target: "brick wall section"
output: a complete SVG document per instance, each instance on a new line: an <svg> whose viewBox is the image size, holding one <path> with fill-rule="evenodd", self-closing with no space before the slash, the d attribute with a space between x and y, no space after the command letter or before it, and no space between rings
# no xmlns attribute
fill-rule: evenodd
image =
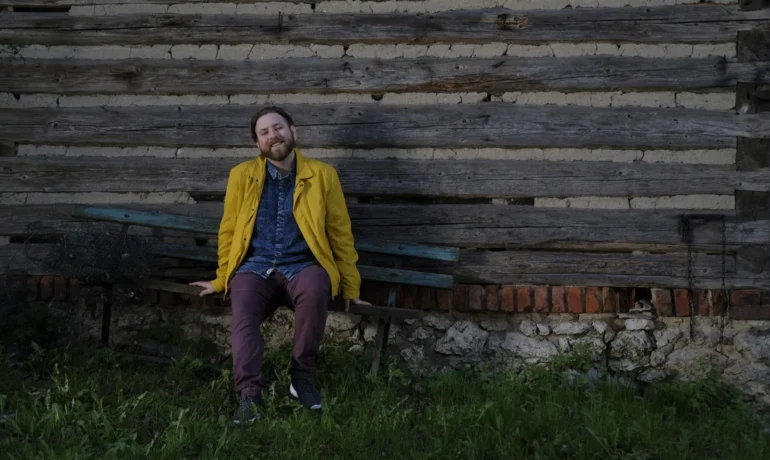
<svg viewBox="0 0 770 460"><path fill-rule="evenodd" d="M634 296L641 295L642 290L593 286L497 285L475 285L457 284L453 290L447 290L408 286L398 286L397 306L416 309L471 312L499 312L578 313L613 313L618 311L618 295L625 295L625 303L638 301ZM11 281L4 275L0 275L0 292L21 291L29 300L48 301L64 301L77 299L81 284L78 279L52 276L29 276ZM734 319L757 320L770 320L770 292L753 289L741 289L730 292L731 307L730 315ZM652 288L650 294L653 311L659 316L689 317L689 294L687 289L668 289ZM701 316L721 316L725 311L721 291L696 289L694 293L695 299L695 314ZM149 303L202 305L200 299L172 293L147 290L140 295ZM377 284L365 282L362 288L362 297L375 304L386 305L391 285L383 283ZM209 302L218 304L223 302L213 296Z"/></svg>

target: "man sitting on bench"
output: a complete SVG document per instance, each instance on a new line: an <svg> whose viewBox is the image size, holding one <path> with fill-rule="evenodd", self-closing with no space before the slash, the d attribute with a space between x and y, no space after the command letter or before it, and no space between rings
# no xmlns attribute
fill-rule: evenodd
<svg viewBox="0 0 770 460"><path fill-rule="evenodd" d="M235 423L249 422L258 419L264 382L262 372L264 340L259 326L281 305L288 305L295 313L290 394L311 410L321 410L321 396L315 379L318 351L323 337L329 301L341 291L346 303L370 305L359 299L360 279L350 220L337 171L328 164L303 156L295 146L296 128L291 117L279 107L266 107L250 119L251 136L262 155L233 167L229 175L218 237L218 267L215 280L190 283L202 287L201 296L219 292L230 293L232 306L231 344L234 369L235 389L240 395L240 402L233 419Z"/></svg>

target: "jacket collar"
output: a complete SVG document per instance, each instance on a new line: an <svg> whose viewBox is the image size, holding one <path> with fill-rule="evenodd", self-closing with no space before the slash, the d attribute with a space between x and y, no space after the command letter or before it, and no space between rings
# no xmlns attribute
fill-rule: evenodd
<svg viewBox="0 0 770 460"><path fill-rule="evenodd" d="M308 163L309 163L308 158L304 156L298 148L295 148L296 176L296 180L303 180L312 177L314 174L313 170ZM267 159L262 155L260 155L253 160L246 171L247 175L253 178L263 178L266 172L266 167Z"/></svg>

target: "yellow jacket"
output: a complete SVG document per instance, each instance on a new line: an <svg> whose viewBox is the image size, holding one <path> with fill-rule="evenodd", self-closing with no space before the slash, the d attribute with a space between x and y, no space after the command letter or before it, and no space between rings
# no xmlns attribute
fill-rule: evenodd
<svg viewBox="0 0 770 460"><path fill-rule="evenodd" d="M336 170L328 164L304 156L296 148L296 179L293 200L293 212L300 231L316 259L330 276L332 297L338 295L341 285L343 297L349 299L360 298L360 275L356 266L358 255L355 249L350 220L340 182ZM251 242L257 212L265 180L266 158L260 157L244 162L231 169L227 185L223 213L218 236L218 266L216 279L212 282L215 291L227 293L229 282L243 261Z"/></svg>

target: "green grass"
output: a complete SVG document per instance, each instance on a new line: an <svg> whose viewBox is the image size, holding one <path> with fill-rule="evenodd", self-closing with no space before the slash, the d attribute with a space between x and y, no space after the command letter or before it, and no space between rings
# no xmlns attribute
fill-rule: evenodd
<svg viewBox="0 0 770 460"><path fill-rule="evenodd" d="M322 416L312 416L288 398L288 349L269 354L265 372L271 381L265 420L248 426L235 426L229 422L236 403L230 371L214 372L203 366L203 361L188 354L170 365L132 361L110 350L86 347L35 352L20 364L0 363L0 458L75 458L79 459L128 458L182 459L191 458L380 459L384 458L457 459L529 458L534 459L705 459L770 459L770 438L754 414L743 404L737 391L711 381L657 385L640 390L615 384L597 387L565 384L561 373L539 369L520 375L494 375L483 372L454 373L414 382L394 366L376 378L367 377L368 356L331 345L323 349L320 379L323 388L325 409Z"/></svg>

